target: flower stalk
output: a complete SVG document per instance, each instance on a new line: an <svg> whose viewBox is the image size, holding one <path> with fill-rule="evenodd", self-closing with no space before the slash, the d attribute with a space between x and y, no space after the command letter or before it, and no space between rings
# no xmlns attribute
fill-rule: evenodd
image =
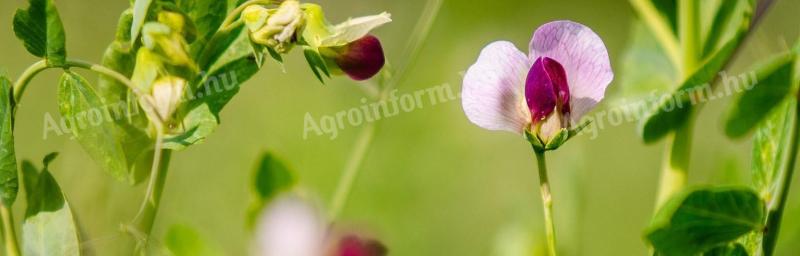
<svg viewBox="0 0 800 256"><path fill-rule="evenodd" d="M548 246L548 255L553 256L557 256L555 225L553 217L553 201L549 182L544 151L534 148L537 161L541 196L542 198L546 234L546 238Z"/></svg>
<svg viewBox="0 0 800 256"><path fill-rule="evenodd" d="M2 228L4 240L4 244L6 255L11 256L19 256L21 255L17 239L14 225L13 216L11 212L11 208L3 204L0 204L0 218L2 218Z"/></svg>

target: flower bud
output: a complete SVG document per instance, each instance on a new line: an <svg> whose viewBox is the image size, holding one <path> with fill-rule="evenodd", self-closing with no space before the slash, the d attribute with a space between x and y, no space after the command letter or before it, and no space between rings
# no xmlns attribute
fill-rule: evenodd
<svg viewBox="0 0 800 256"><path fill-rule="evenodd" d="M353 234L344 236L340 239L337 247L331 256L383 256L387 255L387 248L378 241L370 239L364 239Z"/></svg>
<svg viewBox="0 0 800 256"><path fill-rule="evenodd" d="M187 84L187 81L181 78L173 76L166 76L155 81L152 88L151 95L156 113L163 120L169 120L180 104Z"/></svg>
<svg viewBox="0 0 800 256"><path fill-rule="evenodd" d="M330 51L322 51L323 56L327 58L329 62L333 62L335 66L354 80L360 81L368 79L374 76L381 70L385 63L385 59L382 47L379 39L371 35L367 35L344 46L330 48Z"/></svg>
<svg viewBox="0 0 800 256"><path fill-rule="evenodd" d="M270 10L260 6L252 6L245 9L242 14L243 19L248 28L251 32L250 36L252 41L257 44L264 45L272 48L279 53L285 53L289 51L292 45L296 40L296 35L297 31L303 24L303 13L297 0L286 0L272 14Z"/></svg>

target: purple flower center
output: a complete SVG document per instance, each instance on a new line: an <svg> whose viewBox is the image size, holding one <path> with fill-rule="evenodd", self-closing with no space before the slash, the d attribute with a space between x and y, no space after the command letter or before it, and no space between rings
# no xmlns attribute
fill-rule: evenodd
<svg viewBox="0 0 800 256"><path fill-rule="evenodd" d="M568 114L570 110L569 102L570 96L566 72L560 63L553 59L546 57L538 57L529 71L526 82L525 91L526 102L532 117L532 123L536 124L550 115L556 108L562 114Z"/></svg>

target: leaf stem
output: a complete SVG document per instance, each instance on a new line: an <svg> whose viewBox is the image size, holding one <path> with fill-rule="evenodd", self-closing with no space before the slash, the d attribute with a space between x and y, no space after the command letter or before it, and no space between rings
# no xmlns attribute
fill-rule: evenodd
<svg viewBox="0 0 800 256"><path fill-rule="evenodd" d="M688 171L690 162L692 137L693 131L692 132L694 116L690 116L686 122L675 130L671 136L665 151L666 156L663 165L660 179L659 190L657 197L655 208L657 210L673 195L679 192L686 186L688 179Z"/></svg>
<svg viewBox="0 0 800 256"><path fill-rule="evenodd" d="M792 132L789 138L790 145L788 151L788 156L783 166L783 170L781 176L781 182L778 190L781 193L768 204L768 214L762 249L765 256L769 256L773 255L780 229L781 221L786 204L796 164L800 135L800 125L797 124L800 122L800 103L795 102L795 116L792 122ZM798 101L800 101L800 94L798 94Z"/></svg>
<svg viewBox="0 0 800 256"><path fill-rule="evenodd" d="M357 176L366 154L370 147L376 132L376 123L369 123L360 133L353 150L348 160L344 170L341 176L331 201L331 206L329 215L331 220L336 220L347 202L353 184Z"/></svg>
<svg viewBox="0 0 800 256"><path fill-rule="evenodd" d="M556 256L557 254L556 239L555 226L553 218L553 202L547 171L545 156L544 151L534 149L537 161L540 187L540 193L541 193L544 215L546 234L548 246L548 252L550 256Z"/></svg>
<svg viewBox="0 0 800 256"><path fill-rule="evenodd" d="M14 105L18 104L21 99L24 92L31 80L37 75L41 72L47 69L51 68L51 66L48 66L45 60L41 60L34 63L26 69L13 85L13 93Z"/></svg>
<svg viewBox="0 0 800 256"><path fill-rule="evenodd" d="M5 240L4 245L6 251L6 255L11 256L19 256L21 255L16 235L14 223L13 216L9 207L3 204L0 204L0 216L2 219L2 228L4 240Z"/></svg>
<svg viewBox="0 0 800 256"><path fill-rule="evenodd" d="M394 72L384 69L383 73L384 77L382 86L379 86L378 101L385 101L404 76L406 69L417 57L423 43L426 39L435 20L438 15L443 0L429 0L426 5L419 21L411 33L412 37L409 41L404 53L409 59L401 64ZM372 123L368 123L366 127L360 133L355 146L346 164L331 200L330 218L333 222L338 218L346 204L364 158L372 144L378 126L383 119L379 119Z"/></svg>

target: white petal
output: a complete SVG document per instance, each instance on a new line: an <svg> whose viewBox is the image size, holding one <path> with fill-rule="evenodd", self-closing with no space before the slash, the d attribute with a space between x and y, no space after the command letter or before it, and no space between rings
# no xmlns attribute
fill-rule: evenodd
<svg viewBox="0 0 800 256"><path fill-rule="evenodd" d="M559 62L564 67L568 80L571 97L571 120L573 124L579 122L581 117L595 107L604 97L606 89L613 79L613 75L607 50L601 38L589 28L581 24L570 21L555 21L543 25L536 30L530 44L530 58L533 60L539 57L549 57Z"/></svg>
<svg viewBox="0 0 800 256"><path fill-rule="evenodd" d="M278 197L264 212L259 220L256 233L258 256L320 256L323 249L326 229L326 224L316 208L294 195Z"/></svg>
<svg viewBox="0 0 800 256"><path fill-rule="evenodd" d="M522 133L526 125L530 124L530 113L525 104L524 95L525 79L531 65L524 53L520 52L511 42L499 41L490 44L483 49L476 63L472 65L464 76L462 92L462 106L469 120L480 127L491 130L498 130Z"/></svg>
<svg viewBox="0 0 800 256"><path fill-rule="evenodd" d="M385 12L377 15L354 18L335 26L332 35L323 39L320 44L321 47L330 47L341 46L357 40L367 35L372 30L384 24L391 22L391 15Z"/></svg>

